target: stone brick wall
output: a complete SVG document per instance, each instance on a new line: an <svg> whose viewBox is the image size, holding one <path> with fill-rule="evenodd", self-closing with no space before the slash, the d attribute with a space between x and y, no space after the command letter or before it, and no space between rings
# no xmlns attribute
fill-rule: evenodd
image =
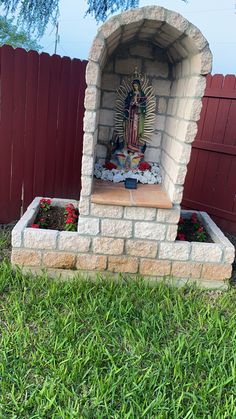
<svg viewBox="0 0 236 419"><path fill-rule="evenodd" d="M189 278L207 280L223 280L230 277L234 255L234 247L205 212L199 214L209 233L216 242L212 243L182 242L169 240L168 234L172 234L175 229L175 223L179 216L179 207L169 210L145 208L139 208L107 207L107 205L92 205L92 213L97 215L87 220L91 223L84 222L83 232L66 232L29 228L38 211L40 198L36 198L13 230L12 235L12 264L31 267L43 267L61 269L74 269L90 271L106 271L114 273L140 274L149 277L159 277L172 275L177 278ZM69 201L53 199L53 205L65 206Z"/></svg>

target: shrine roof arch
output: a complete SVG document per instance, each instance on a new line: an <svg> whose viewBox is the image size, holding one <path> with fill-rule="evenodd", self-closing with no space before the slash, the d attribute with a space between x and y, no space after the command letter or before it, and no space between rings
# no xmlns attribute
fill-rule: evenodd
<svg viewBox="0 0 236 419"><path fill-rule="evenodd" d="M101 26L93 42L89 55L89 61L86 73L86 81L88 85L98 86L100 74L106 62L115 51L118 46L125 45L133 41L147 41L160 48L164 49L171 63L176 64L187 58L190 64L190 74L199 75L205 75L211 72L212 64L212 55L207 41L199 29L178 13L158 6L148 6L127 11L112 17Z"/></svg>

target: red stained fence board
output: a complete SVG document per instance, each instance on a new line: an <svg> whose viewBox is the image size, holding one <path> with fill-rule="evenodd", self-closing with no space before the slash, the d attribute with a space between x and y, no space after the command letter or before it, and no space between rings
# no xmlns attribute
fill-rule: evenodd
<svg viewBox="0 0 236 419"><path fill-rule="evenodd" d="M218 224L232 233L236 233L236 77L233 75L222 76L224 75L207 75L207 82L201 115L198 125L198 132L192 148L192 152L184 187L184 194L182 204L184 207L208 212L216 220Z"/></svg>
<svg viewBox="0 0 236 419"><path fill-rule="evenodd" d="M63 197L68 199L79 198L80 187L83 129L84 99L85 87L85 70L87 62L54 55L50 56L44 53L40 54L34 51L27 52L22 49L14 49L9 46L2 46L0 50L0 77L1 81L0 104L0 223L7 223L19 219L22 211L24 211L35 196ZM76 176L72 173L76 168Z"/></svg>

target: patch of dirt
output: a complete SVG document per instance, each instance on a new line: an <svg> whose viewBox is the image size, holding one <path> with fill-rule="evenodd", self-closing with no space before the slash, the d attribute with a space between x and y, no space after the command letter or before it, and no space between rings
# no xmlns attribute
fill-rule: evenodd
<svg viewBox="0 0 236 419"><path fill-rule="evenodd" d="M65 210L64 208L58 207L54 206L56 207L52 207L47 211L43 211L43 209L40 209L34 222L34 224L41 224L41 228L56 230L62 231L66 229L64 228L65 224L65 213L64 215ZM76 212L78 216L78 211L76 211Z"/></svg>

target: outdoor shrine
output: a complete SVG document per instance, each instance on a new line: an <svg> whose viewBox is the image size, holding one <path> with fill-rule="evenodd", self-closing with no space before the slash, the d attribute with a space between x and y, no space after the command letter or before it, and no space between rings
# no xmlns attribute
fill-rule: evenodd
<svg viewBox="0 0 236 419"><path fill-rule="evenodd" d="M29 219L39 204L37 198L28 211L28 227L23 223L13 234L13 263L31 265L22 261L25 252L32 252L28 260L34 260L33 266L43 266L55 268L74 268L87 271L103 271L160 277L164 275L205 280L230 278L234 248L205 213L198 214L212 238L212 243L201 243L176 240L184 183L191 151L191 145L196 135L206 81L206 75L211 72L212 57L207 41L198 29L178 13L156 6L147 6L114 16L101 26L92 45L86 72L87 87L85 97L84 133L82 167L82 188L80 194L78 232L34 231L29 224ZM54 200L59 205L65 205L64 200Z"/></svg>

